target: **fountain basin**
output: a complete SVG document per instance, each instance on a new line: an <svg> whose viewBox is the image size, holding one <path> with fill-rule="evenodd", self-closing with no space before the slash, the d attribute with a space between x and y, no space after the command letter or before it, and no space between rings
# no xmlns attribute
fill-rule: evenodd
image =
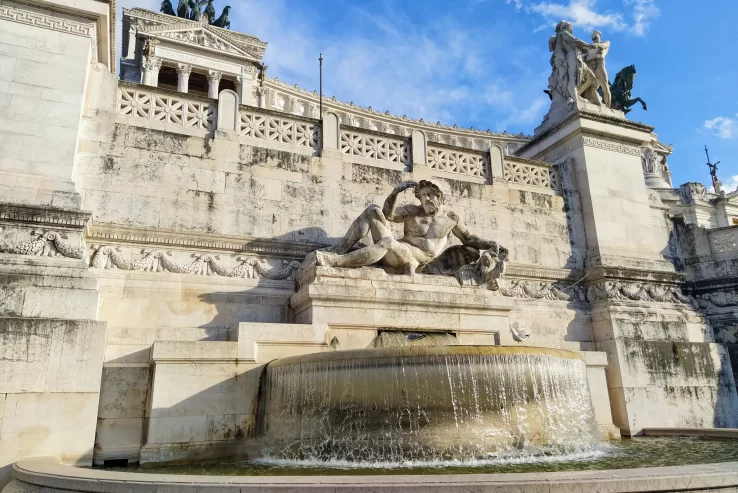
<svg viewBox="0 0 738 493"><path fill-rule="evenodd" d="M34 458L19 461L14 467L14 479L2 493L30 493L42 490L46 493L92 492L139 493L163 492L222 493L228 492L241 493L273 492L389 493L396 492L459 493L473 491L517 491L522 493L546 491L555 492L583 491L612 492L652 492L708 490L714 493L735 491L738 486L738 462L715 464L618 470L546 473L405 476L298 476L264 477L151 474L85 469L60 464L58 460L50 458Z"/></svg>
<svg viewBox="0 0 738 493"><path fill-rule="evenodd" d="M268 459L329 462L370 462L393 463L408 461L428 462L567 454L590 450L598 444L599 438L588 388L585 363L577 353L547 348L489 346L418 346L343 351L305 355L277 360L267 366L262 395L263 456Z"/></svg>

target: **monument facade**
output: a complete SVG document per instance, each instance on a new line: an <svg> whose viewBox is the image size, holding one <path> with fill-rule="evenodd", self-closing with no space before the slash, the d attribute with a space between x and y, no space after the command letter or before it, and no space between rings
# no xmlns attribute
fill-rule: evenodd
<svg viewBox="0 0 738 493"><path fill-rule="evenodd" d="M663 144L650 126L624 117L639 98L631 98L636 68L625 67L610 85L606 62L611 46L598 31L582 42L569 22L560 22L551 40L550 111L532 136L497 133L411 119L326 98L320 120L318 95L269 77L263 59L267 42L227 29L227 12L212 24L212 12L123 10L119 77L114 76L114 4L98 1L1 2L0 6L0 55L0 336L0 486L9 480L13 462L31 456L56 456L73 463L193 461L251 453L259 443L258 396L265 364L277 358L362 348L409 333L430 334L461 345L521 345L577 351L584 362L597 424L603 436L637 435L649 427L738 427L736 319L738 199L732 194L714 194L696 182L673 188L667 160L673 149Z"/></svg>

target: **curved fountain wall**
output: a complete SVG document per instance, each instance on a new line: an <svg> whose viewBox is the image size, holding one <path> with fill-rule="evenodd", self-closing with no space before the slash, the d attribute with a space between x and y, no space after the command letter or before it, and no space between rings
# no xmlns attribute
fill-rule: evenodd
<svg viewBox="0 0 738 493"><path fill-rule="evenodd" d="M440 346L436 347L403 347L320 353L277 360L267 365L264 386L264 457L313 461L385 462L469 460L572 453L590 450L598 443L599 437L590 398L584 361L577 353L541 348L486 346Z"/></svg>

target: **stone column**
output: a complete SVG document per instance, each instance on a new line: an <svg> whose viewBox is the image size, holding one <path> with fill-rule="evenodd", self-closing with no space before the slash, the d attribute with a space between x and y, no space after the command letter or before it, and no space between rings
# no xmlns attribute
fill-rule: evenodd
<svg viewBox="0 0 738 493"><path fill-rule="evenodd" d="M222 73L217 71L209 70L207 77L209 84L208 97L212 99L217 99L219 94L219 86L222 75Z"/></svg>
<svg viewBox="0 0 738 493"><path fill-rule="evenodd" d="M154 87L158 87L158 81L159 71L163 61L159 58L153 57L144 59L142 64L143 68L143 84L148 85Z"/></svg>
<svg viewBox="0 0 738 493"><path fill-rule="evenodd" d="M177 67L178 81L177 91L184 93L188 93L189 79L191 72L191 65L187 64L179 63Z"/></svg>

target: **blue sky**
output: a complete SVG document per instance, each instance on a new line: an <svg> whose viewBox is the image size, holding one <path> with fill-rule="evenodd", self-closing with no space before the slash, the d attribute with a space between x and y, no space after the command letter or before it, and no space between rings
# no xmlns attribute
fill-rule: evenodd
<svg viewBox="0 0 738 493"><path fill-rule="evenodd" d="M719 175L730 191L738 187L738 56L734 47L738 0L395 0L356 1L342 0L232 0L232 29L254 35L269 43L265 57L269 75L310 90L318 88L318 53L324 53L324 94L396 114L467 127L531 134L548 108L548 97L544 94L550 69L547 41L558 19L573 21L576 35L587 41L593 28L600 29L612 45L607 61L611 80L620 68L635 63L638 73L633 93L649 103L647 113L636 106L628 117L654 126L661 141L676 147L669 161L675 186L688 181L709 182L703 147L709 146L712 159L721 161ZM117 5L158 9L158 0L122 0ZM218 13L228 2L215 0Z"/></svg>

